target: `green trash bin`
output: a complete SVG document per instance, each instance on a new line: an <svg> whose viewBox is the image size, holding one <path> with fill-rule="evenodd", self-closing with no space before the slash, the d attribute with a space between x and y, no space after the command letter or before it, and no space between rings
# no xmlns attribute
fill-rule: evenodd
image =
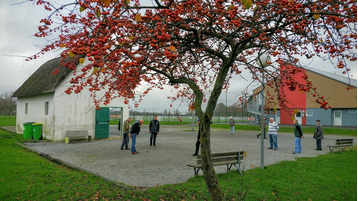
<svg viewBox="0 0 358 201"><path fill-rule="evenodd" d="M23 122L24 127L23 136L24 139L28 139L29 140L33 139L33 123L36 123L34 122L25 122L24 124Z"/></svg>
<svg viewBox="0 0 358 201"><path fill-rule="evenodd" d="M33 138L34 140L38 140L42 139L42 125L44 124L40 123L34 123L32 124L33 128Z"/></svg>

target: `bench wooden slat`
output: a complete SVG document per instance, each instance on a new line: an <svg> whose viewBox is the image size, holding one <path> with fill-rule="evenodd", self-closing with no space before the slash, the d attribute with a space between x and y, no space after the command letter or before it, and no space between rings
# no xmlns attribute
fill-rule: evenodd
<svg viewBox="0 0 358 201"><path fill-rule="evenodd" d="M337 139L336 141L336 145L343 145L352 144L353 143L353 139Z"/></svg>
<svg viewBox="0 0 358 201"><path fill-rule="evenodd" d="M240 151L238 152L230 152L216 153L212 153L211 156L212 157L229 156L232 155L238 155L236 154L240 153L240 155L244 155L245 152L244 151ZM197 157L198 159L202 157L203 156L199 155Z"/></svg>
<svg viewBox="0 0 358 201"><path fill-rule="evenodd" d="M216 162L213 162L213 166L217 166L229 164L236 164L237 162L237 160L233 160L233 161ZM199 168L197 167L202 167L202 164L187 164L187 166L194 167Z"/></svg>
<svg viewBox="0 0 358 201"><path fill-rule="evenodd" d="M69 131L66 131L66 136L81 136L88 135L88 130L73 130Z"/></svg>
<svg viewBox="0 0 358 201"><path fill-rule="evenodd" d="M236 154L235 156L223 157L215 158L217 157L212 157L212 161L213 163L216 162L229 161L234 160L234 161L236 160L237 162L238 157ZM202 159L198 159L197 162L199 164L203 163L202 162ZM242 160L244 158L242 155L240 159Z"/></svg>
<svg viewBox="0 0 358 201"><path fill-rule="evenodd" d="M340 148L340 152L344 151L346 147L351 147L352 151L353 149L353 143L354 139L336 139L336 143L335 144L337 145L327 145L328 148L329 146L330 152L333 152L334 149L339 148Z"/></svg>
<svg viewBox="0 0 358 201"><path fill-rule="evenodd" d="M231 152L219 153L215 153L211 154L211 158L213 166L227 165L227 171L229 171L233 165L237 168L239 173L242 174L240 167L241 160L245 159L244 158L245 153L244 151L241 151L237 152ZM195 176L198 172L201 168L202 170L202 157L203 156L199 155L197 157L197 163L195 164L187 164L187 166L195 168L194 169ZM240 154L240 158L239 156Z"/></svg>
<svg viewBox="0 0 358 201"><path fill-rule="evenodd" d="M66 131L65 143L69 143L73 140L79 140L88 139L86 140L91 141L91 137L92 136L88 135L88 130L69 130L71 131Z"/></svg>

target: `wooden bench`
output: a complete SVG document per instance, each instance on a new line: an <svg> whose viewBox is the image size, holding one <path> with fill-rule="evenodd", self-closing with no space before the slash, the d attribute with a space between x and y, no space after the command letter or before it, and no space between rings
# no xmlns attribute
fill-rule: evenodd
<svg viewBox="0 0 358 201"><path fill-rule="evenodd" d="M74 140L83 140L87 139L89 143L91 141L92 137L93 136L88 135L88 130L72 130L70 131L66 131L65 143L67 143L67 144Z"/></svg>
<svg viewBox="0 0 358 201"><path fill-rule="evenodd" d="M337 139L335 144L337 145L327 145L328 148L329 146L330 152L334 152L332 151L337 148L338 149L340 149L340 152L344 151L346 147L351 147L351 148L353 152L353 140L355 139Z"/></svg>
<svg viewBox="0 0 358 201"><path fill-rule="evenodd" d="M241 162L247 154L245 151L238 151L240 152L235 152L217 153L211 154L211 158L212 160L213 166L217 166L226 165L227 167L227 172L230 171L232 166L234 165L240 174L242 174L240 166ZM186 166L192 167L194 168L194 172L196 176L201 168L202 170L202 157L203 156L199 155L197 157L197 163L195 164L189 164Z"/></svg>

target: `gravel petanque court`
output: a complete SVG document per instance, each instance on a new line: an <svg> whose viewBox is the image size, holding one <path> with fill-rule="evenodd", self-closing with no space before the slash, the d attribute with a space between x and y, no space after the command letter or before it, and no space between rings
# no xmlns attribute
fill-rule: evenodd
<svg viewBox="0 0 358 201"><path fill-rule="evenodd" d="M132 155L130 150L120 150L121 139L111 134L109 139L86 142L67 144L63 142L41 142L35 143L29 142L25 144L27 148L50 155L53 158L62 160L74 167L87 171L118 183L141 187L149 187L166 184L181 183L194 176L194 172L193 168L187 166L187 164L196 162L196 157L192 156L195 149L195 144L197 135L197 131L191 132L191 126L187 125L183 126L163 125L157 138L157 147L149 147L149 138L148 125L143 125L137 140L136 148L139 153L138 155ZM259 131L235 131L234 135L230 135L230 130L212 129L211 134L211 145L212 153L238 151L247 151L247 157L243 164L247 170L248 168L261 166L260 162L261 140L255 137ZM278 150L267 149L269 146L269 141L265 138L265 166L285 160L295 160L296 157L314 157L320 154L325 154L329 152L327 145L334 145L336 139L341 138L353 138L356 145L357 136L347 136L325 135L322 144L323 151L315 151L315 141L310 133L305 133L302 142L303 154L292 154L294 147L294 138L293 133L278 133ZM226 173L226 166L219 166L214 168L219 173ZM111 130L115 132L116 126L111 126ZM203 175L201 170L198 175ZM131 146L131 139L128 145Z"/></svg>

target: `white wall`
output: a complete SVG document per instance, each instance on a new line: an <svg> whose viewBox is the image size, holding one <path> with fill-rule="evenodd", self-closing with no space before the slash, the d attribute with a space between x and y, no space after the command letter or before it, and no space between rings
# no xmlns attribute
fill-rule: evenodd
<svg viewBox="0 0 358 201"><path fill-rule="evenodd" d="M95 134L95 112L96 108L89 90L85 88L78 94L73 93L69 95L64 92L70 86L69 82L73 76L71 73L67 78L64 79L56 89L54 93L51 93L23 98L18 98L17 103L17 120L16 133L23 133L24 128L23 125L24 122L30 122L43 123L43 134L44 138L55 141L64 141L66 132L68 130L88 130L89 134L94 138ZM99 105L102 107L123 107L123 121L129 117L129 112L128 105L124 104L124 98L118 98L111 101L110 105ZM45 116L45 102L49 102L49 114ZM83 64L79 64L77 68L78 72L82 72L79 69L88 63L87 59ZM105 91L96 92L98 98L102 96ZM25 114L25 103L28 103L28 114Z"/></svg>
<svg viewBox="0 0 358 201"><path fill-rule="evenodd" d="M71 73L67 78L63 80L61 84L57 87L54 95L55 101L55 113L56 115L54 119L55 122L54 129L55 136L53 140L56 141L63 141L65 138L65 134L67 130L88 130L89 134L94 138L95 134L95 113L96 107L91 96L91 92L85 87L78 95L73 93L69 95L63 92L71 85L69 82L73 76ZM129 112L128 105L124 104L124 98L118 98L111 101L109 105L99 105L102 107L123 107L123 118L125 119L129 117ZM85 66L88 62L87 59L83 64L79 64L77 68L78 72L82 72L79 70ZM97 97L101 97L101 95L105 92L103 91L96 93Z"/></svg>
<svg viewBox="0 0 358 201"><path fill-rule="evenodd" d="M53 93L49 93L45 94L22 98L17 98L17 106L16 129L16 133L23 133L24 128L22 123L29 122L43 123L43 136L49 139L53 139L53 134L52 129L53 131L54 108ZM49 102L49 108L48 115L45 115L45 102ZM25 113L25 106L26 102L28 105L28 110L26 115Z"/></svg>

